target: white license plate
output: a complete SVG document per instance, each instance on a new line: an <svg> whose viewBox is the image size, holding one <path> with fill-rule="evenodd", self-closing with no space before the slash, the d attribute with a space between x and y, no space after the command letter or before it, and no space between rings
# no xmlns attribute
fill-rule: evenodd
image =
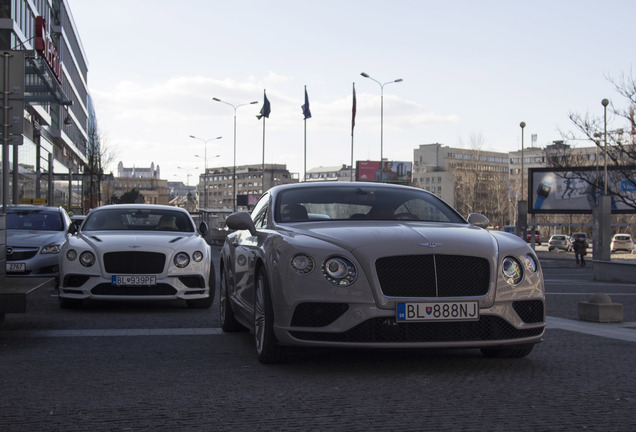
<svg viewBox="0 0 636 432"><path fill-rule="evenodd" d="M479 309L478 302L405 302L397 304L397 321L401 322L442 321L467 321L479 319Z"/></svg>
<svg viewBox="0 0 636 432"><path fill-rule="evenodd" d="M156 285L156 276L152 275L112 275L112 284L119 286L127 286L150 285Z"/></svg>
<svg viewBox="0 0 636 432"><path fill-rule="evenodd" d="M9 272L25 272L26 270L26 263L6 263L6 271Z"/></svg>

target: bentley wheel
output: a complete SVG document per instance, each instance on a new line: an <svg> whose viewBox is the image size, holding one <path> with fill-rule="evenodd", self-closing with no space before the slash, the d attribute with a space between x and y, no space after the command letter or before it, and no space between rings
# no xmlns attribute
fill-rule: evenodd
<svg viewBox="0 0 636 432"><path fill-rule="evenodd" d="M246 330L236 319L229 300L228 295L227 278L224 270L222 268L220 276L219 305L220 309L220 326L224 332L234 332Z"/></svg>
<svg viewBox="0 0 636 432"><path fill-rule="evenodd" d="M267 276L265 270L260 268L257 275L254 310L254 322L255 338L257 357L260 362L265 364L278 363L283 360L283 349L277 343L273 328L274 320L274 316L272 303Z"/></svg>

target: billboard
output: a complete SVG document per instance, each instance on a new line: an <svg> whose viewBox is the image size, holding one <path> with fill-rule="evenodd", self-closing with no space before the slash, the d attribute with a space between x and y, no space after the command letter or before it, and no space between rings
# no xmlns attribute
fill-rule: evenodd
<svg viewBox="0 0 636 432"><path fill-rule="evenodd" d="M549 168L529 168L528 203L528 213L534 214L573 213L577 214L592 213L596 200L596 196L604 194L604 167L592 167L586 168L573 167L568 171L555 171ZM616 191L636 201L636 167L630 167L632 174L627 179L621 172L626 169L623 166L620 173L616 167L608 167L608 191ZM635 209L621 202L611 199L611 213L636 213Z"/></svg>
<svg viewBox="0 0 636 432"><path fill-rule="evenodd" d="M410 184L412 173L412 162L398 161L383 161L382 164L378 161L356 161L356 181L372 181L391 183L395 183Z"/></svg>

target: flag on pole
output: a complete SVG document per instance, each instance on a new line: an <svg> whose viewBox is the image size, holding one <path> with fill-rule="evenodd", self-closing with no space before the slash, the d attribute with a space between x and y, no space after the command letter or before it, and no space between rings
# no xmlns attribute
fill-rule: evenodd
<svg viewBox="0 0 636 432"><path fill-rule="evenodd" d="M305 96L305 101L304 105L301 106L303 113L304 119L307 119L312 117L311 115L308 97L307 91L305 85L305 93L304 98Z"/></svg>
<svg viewBox="0 0 636 432"><path fill-rule="evenodd" d="M353 83L353 95L352 114L352 118L351 131L353 137L353 132L355 124L356 110L356 100L355 83Z"/></svg>
<svg viewBox="0 0 636 432"><path fill-rule="evenodd" d="M260 111L260 114L256 116L259 120L263 117L264 117L268 118L271 111L271 108L270 103L265 93L264 94L264 102L263 106Z"/></svg>

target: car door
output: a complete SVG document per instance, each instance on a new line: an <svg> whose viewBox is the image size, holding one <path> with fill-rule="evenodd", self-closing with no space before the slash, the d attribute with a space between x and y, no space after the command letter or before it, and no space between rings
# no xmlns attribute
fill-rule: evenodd
<svg viewBox="0 0 636 432"><path fill-rule="evenodd" d="M229 294L233 301L238 307L238 312L246 322L251 322L253 319L256 276L256 264L260 255L259 240L264 235L252 235L249 230L241 230L235 232L231 237L229 243L230 258L233 271L230 292ZM259 201L252 212L252 218L257 230L263 229L267 225L269 194L265 194Z"/></svg>

